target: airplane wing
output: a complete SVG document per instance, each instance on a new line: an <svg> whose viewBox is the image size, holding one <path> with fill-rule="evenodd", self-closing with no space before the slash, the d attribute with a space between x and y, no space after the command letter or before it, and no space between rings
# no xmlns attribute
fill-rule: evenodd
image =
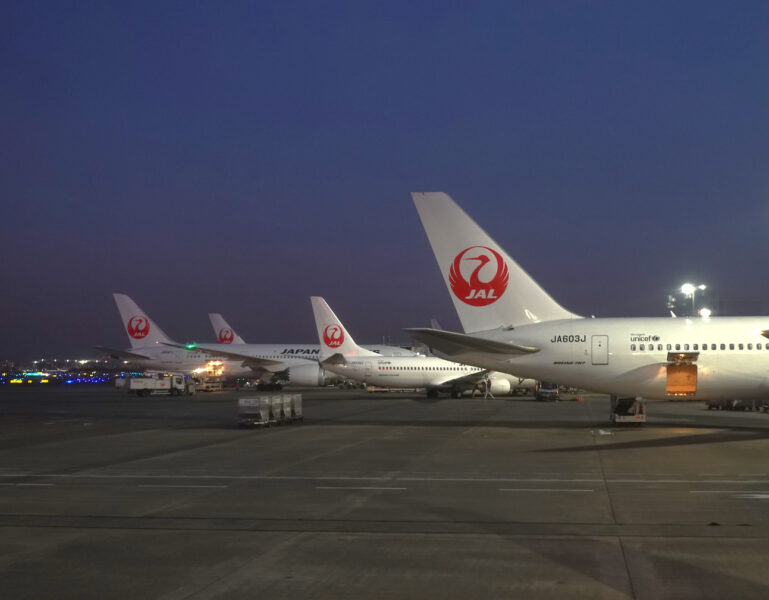
<svg viewBox="0 0 769 600"><path fill-rule="evenodd" d="M228 350L214 349L209 346L200 347L199 345L191 344L186 345L166 342L161 342L165 345L188 350L193 351L205 352L211 355L226 359L242 361L243 365L251 368L255 370L264 370L271 371L270 367L272 367L285 364L281 361L261 358L242 353L233 352Z"/></svg>
<svg viewBox="0 0 769 600"><path fill-rule="evenodd" d="M469 386L473 386L481 381L485 380L490 370L482 370L480 371L476 371L472 373L458 377L449 376L445 379L440 381L438 385L456 384L460 386L466 385Z"/></svg>
<svg viewBox="0 0 769 600"><path fill-rule="evenodd" d="M539 348L511 343L485 339L469 335L427 328L410 328L405 330L415 339L449 356L458 356L481 353L488 355L494 355L501 360L512 355L520 355L540 352Z"/></svg>
<svg viewBox="0 0 769 600"><path fill-rule="evenodd" d="M107 353L112 357L127 360L149 360L150 357L140 354L133 352L129 352L124 350L107 347L99 346L95 346L96 349Z"/></svg>

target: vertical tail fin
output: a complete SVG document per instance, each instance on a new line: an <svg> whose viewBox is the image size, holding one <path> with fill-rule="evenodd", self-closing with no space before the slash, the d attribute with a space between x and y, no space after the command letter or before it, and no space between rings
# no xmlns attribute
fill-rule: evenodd
<svg viewBox="0 0 769 600"><path fill-rule="evenodd" d="M119 311L123 325L129 338L132 348L148 346L162 342L170 342L172 341L138 306L130 297L124 294L113 293L113 295Z"/></svg>
<svg viewBox="0 0 769 600"><path fill-rule="evenodd" d="M209 318L219 344L230 344L234 343L239 344L245 344L244 340L233 330L222 316L220 313L209 313Z"/></svg>
<svg viewBox="0 0 769 600"><path fill-rule="evenodd" d="M358 346L328 305L322 297L311 297L311 301L320 345L320 351L319 360L322 361L335 354L341 354L346 357L359 356L379 356L375 353Z"/></svg>
<svg viewBox="0 0 769 600"><path fill-rule="evenodd" d="M482 229L444 192L420 192L411 195L465 332L469 333L538 322L578 317L559 305Z"/></svg>

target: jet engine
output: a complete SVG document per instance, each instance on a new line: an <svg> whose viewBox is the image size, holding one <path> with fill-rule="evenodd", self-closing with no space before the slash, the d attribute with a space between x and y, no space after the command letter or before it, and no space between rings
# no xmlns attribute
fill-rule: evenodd
<svg viewBox="0 0 769 600"><path fill-rule="evenodd" d="M490 391L493 395L506 395L511 393L511 384L508 379L500 378L491 378L491 382Z"/></svg>
<svg viewBox="0 0 769 600"><path fill-rule="evenodd" d="M308 363L289 367L287 371L288 377L288 383L293 385L319 387L328 385L336 381L337 376L331 373L327 373L320 365Z"/></svg>

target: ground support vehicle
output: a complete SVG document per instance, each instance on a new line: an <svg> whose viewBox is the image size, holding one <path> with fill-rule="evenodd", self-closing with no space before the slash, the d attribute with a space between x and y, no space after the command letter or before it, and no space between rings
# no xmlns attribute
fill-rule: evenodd
<svg viewBox="0 0 769 600"><path fill-rule="evenodd" d="M188 378L181 374L163 375L160 374L147 377L136 377L128 379L124 387L130 392L135 392L138 396L161 395L192 395L195 391L195 384Z"/></svg>
<svg viewBox="0 0 769 600"><path fill-rule="evenodd" d="M537 383L535 390L535 398L539 401L552 400L557 401L560 397L560 393L558 385L550 382L541 381Z"/></svg>
<svg viewBox="0 0 769 600"><path fill-rule="evenodd" d="M706 406L708 410L751 411L767 411L767 402L763 400L731 399L715 399L706 401Z"/></svg>
<svg viewBox="0 0 769 600"><path fill-rule="evenodd" d="M645 403L641 397L621 397L610 395L611 419L613 423L646 423L646 410Z"/></svg>
<svg viewBox="0 0 769 600"><path fill-rule="evenodd" d="M197 390L203 392L219 392L223 390L223 384L221 380L215 379L205 379L197 385Z"/></svg>

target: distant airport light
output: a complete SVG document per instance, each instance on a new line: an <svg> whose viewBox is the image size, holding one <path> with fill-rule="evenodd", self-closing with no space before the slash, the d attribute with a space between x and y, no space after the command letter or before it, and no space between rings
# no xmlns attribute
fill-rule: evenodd
<svg viewBox="0 0 769 600"><path fill-rule="evenodd" d="M712 313L712 311L708 308L701 308L699 312L701 317L706 318L710 317Z"/></svg>
<svg viewBox="0 0 769 600"><path fill-rule="evenodd" d="M681 285L680 289L681 293L691 298L692 310L692 314L693 316L697 314L696 305L695 299L697 290L704 291L708 287L704 284L698 284L696 285L688 282Z"/></svg>

